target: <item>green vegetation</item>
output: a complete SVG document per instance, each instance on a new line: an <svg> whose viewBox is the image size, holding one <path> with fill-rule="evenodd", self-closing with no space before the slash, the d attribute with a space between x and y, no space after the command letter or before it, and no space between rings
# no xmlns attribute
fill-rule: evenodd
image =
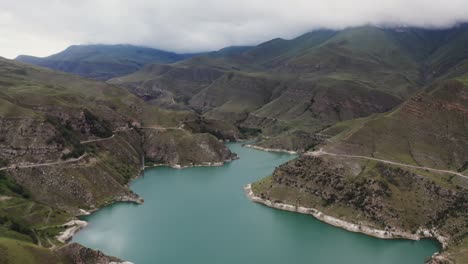
<svg viewBox="0 0 468 264"><path fill-rule="evenodd" d="M32 264L55 263L66 263L57 257L49 250L30 243L12 239L0 237L0 263L13 264Z"/></svg>
<svg viewBox="0 0 468 264"><path fill-rule="evenodd" d="M60 243L54 238L65 229L61 226L66 220L70 218L70 215L62 211L58 210L20 198L11 197L7 200L2 201L0 205L0 237L7 237L13 239L46 246L52 246Z"/></svg>
<svg viewBox="0 0 468 264"><path fill-rule="evenodd" d="M468 87L457 81L444 81L435 84L408 101L397 109L389 113L377 115L363 119L341 123L324 131L324 133L335 134L333 140L338 143L330 147L335 151L354 154L401 162L407 164L419 165L435 168L464 171L466 167L466 157L468 157L468 150L463 142L468 142L468 131L464 123L463 113L468 109L468 101L462 96L468 91Z"/></svg>
<svg viewBox="0 0 468 264"><path fill-rule="evenodd" d="M468 170L468 161L465 161L463 165L457 170L459 172L463 172L467 170Z"/></svg>
<svg viewBox="0 0 468 264"><path fill-rule="evenodd" d="M110 123L97 117L93 114L87 109L84 109L83 112L86 120L89 125L90 123L91 129L91 133L99 137L104 138L112 136L113 133L111 128L110 127Z"/></svg>
<svg viewBox="0 0 468 264"><path fill-rule="evenodd" d="M240 127L239 129L240 133L244 135L248 138L251 137L255 137L259 136L262 132L262 130L258 128Z"/></svg>
<svg viewBox="0 0 468 264"><path fill-rule="evenodd" d="M1 159L0 157L0 168L3 167L5 167L9 165L9 161L6 159Z"/></svg>
<svg viewBox="0 0 468 264"><path fill-rule="evenodd" d="M28 193L22 186L17 184L14 180L7 176L6 172L4 171L0 171L0 195L4 194L8 195L12 193L22 196L25 198L29 198L29 194Z"/></svg>
<svg viewBox="0 0 468 264"><path fill-rule="evenodd" d="M66 122L64 126L61 121L57 118L50 116L46 116L46 121L53 125L57 129L58 133L50 139L50 143L54 142L64 147L68 145L72 146L72 150L68 153L62 155L62 159L77 158L81 156L85 153L86 149L80 142L77 136L73 131L71 126L69 122Z"/></svg>
<svg viewBox="0 0 468 264"><path fill-rule="evenodd" d="M184 122L183 127L193 133L208 133L213 135L219 139L226 140L235 141L242 137L247 136L242 133L238 128L231 124L227 122L220 120L215 120L200 118L195 120Z"/></svg>

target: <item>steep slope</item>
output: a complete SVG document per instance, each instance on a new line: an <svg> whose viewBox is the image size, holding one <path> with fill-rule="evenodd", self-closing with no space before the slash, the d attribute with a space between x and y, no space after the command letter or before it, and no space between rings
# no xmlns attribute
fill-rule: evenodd
<svg viewBox="0 0 468 264"><path fill-rule="evenodd" d="M148 130L179 127L182 122L197 119L193 113L164 111L146 104L140 99L123 90L103 83L82 79L73 75L57 73L40 68L30 67L2 59L0 69L1 91L0 89L2 134L0 158L10 165L25 167L21 170L11 170L9 173L24 186L28 185L31 189L39 178L34 176L49 170L49 177L56 174L59 189L61 175L72 175L76 172L83 175L89 174L84 169L108 171L109 177L104 181L100 198L92 198L98 191L82 200L77 197L64 199L72 194L65 189L62 197L58 200L46 195L48 190L44 189L44 195L37 194L43 202L60 201L66 206L68 200L74 200L80 204L97 205L109 196L104 190L125 190L124 185L120 188L113 187L109 180L120 186L128 181L131 175L123 175L115 180L111 175L115 175L111 169L118 159L127 160L129 171L136 173L141 165L141 156L147 148L154 148L152 142L146 140ZM212 135L203 135L209 143L191 145L194 151L207 149L220 155L198 156L200 162L220 162L231 157L227 149ZM183 131L186 141L178 143L179 150L174 146L164 149L162 153L153 155L173 155L186 157L176 154L183 150L183 146L200 137L182 129L169 129L167 131L177 142L179 131ZM26 167L30 164L41 163L55 163L61 159L65 160L70 158L84 158L74 163L91 166L80 166L76 169L73 163L62 166ZM171 163L184 164L189 162L183 158L171 159ZM113 142L113 144L100 144L105 141ZM66 172L67 167L71 167L70 172ZM54 195L61 196L58 190ZM91 188L81 188L85 191ZM89 145L94 145L89 150Z"/></svg>
<svg viewBox="0 0 468 264"><path fill-rule="evenodd" d="M84 77L101 80L106 80L118 76L127 75L140 69L145 65L151 63L171 63L186 59L196 54L178 54L150 48L128 45L78 45L76 46L71 46L59 53L47 57L41 58L31 56L23 55L18 56L15 60L27 63L45 67L55 70L76 74Z"/></svg>
<svg viewBox="0 0 468 264"><path fill-rule="evenodd" d="M242 48L233 52L220 52L196 57L170 65L160 65L148 66L143 70L131 75L112 79L110 83L122 86L150 102L165 107L188 107L199 111L209 118L228 120L240 126L263 130L264 134L276 136L291 129L310 133L318 131L339 121L362 117L390 110L416 91L421 85L420 65L423 55L417 56L412 54L412 47L405 43L422 42L414 33L399 33L394 30L371 27L361 27L337 31L323 30L311 32L291 40L275 39L251 48ZM206 74L193 74L202 72Z"/></svg>
<svg viewBox="0 0 468 264"><path fill-rule="evenodd" d="M195 57L169 65L153 65L131 75L112 79L111 83L124 87L148 101L166 108L193 109L211 118L227 120L239 126L251 129L261 129L263 134L274 138L256 144L266 147L285 148L293 145L293 139L285 140L293 132L315 133L338 122L367 116L388 111L419 91L423 87L435 80L456 77L467 71L463 46L468 29L465 24L449 29L393 28L381 28L369 26L345 29L340 31L322 30L311 32L291 40L275 39L253 47L234 48Z"/></svg>
<svg viewBox="0 0 468 264"><path fill-rule="evenodd" d="M107 82L111 84L120 84L125 83L125 88L150 103L167 108L172 107L186 109L186 102L193 96L201 90L223 75L223 71L213 68L198 66L190 67L175 67L172 65L164 65L154 64L145 66L142 70L126 76L114 78Z"/></svg>
<svg viewBox="0 0 468 264"><path fill-rule="evenodd" d="M414 236L435 237L444 243L444 254L438 258L465 264L468 257L464 249L468 242L466 225L468 221L468 172L467 168L468 154L468 86L456 80L438 82L412 98L395 110L384 114L378 114L358 120L340 123L322 132L332 138L317 151L308 153L295 160L281 166L269 177L252 185L254 194L264 201L268 200L274 203L282 203L313 208L332 216L360 226L359 232L366 232L364 226L384 230L387 237L398 236L409 237ZM429 234L425 230L432 230Z"/></svg>
<svg viewBox="0 0 468 264"><path fill-rule="evenodd" d="M83 213L82 209L92 211L107 204L118 201L128 201L140 203L142 200L128 189L127 183L139 174L143 166L141 159L158 157L157 162L166 165L199 165L215 163L220 164L236 157L214 135L183 130L182 122L195 122L199 118L193 113L162 110L147 104L139 98L122 89L101 82L84 79L70 74L61 73L0 58L0 235L15 240L50 247L63 244L55 238L65 228L64 224L75 216ZM34 254L35 250L27 244L16 249L26 248ZM196 154L196 159L186 153L187 149ZM51 254L51 259L60 257ZM0 242L0 252L4 248Z"/></svg>
<svg viewBox="0 0 468 264"><path fill-rule="evenodd" d="M413 97L393 112L368 118L357 131L346 131L340 134L340 143L328 149L337 153L349 153L402 162L409 164L452 170L460 170L468 160L468 124L466 119L468 114L468 89L463 83L453 80L438 82L432 85L422 93Z"/></svg>

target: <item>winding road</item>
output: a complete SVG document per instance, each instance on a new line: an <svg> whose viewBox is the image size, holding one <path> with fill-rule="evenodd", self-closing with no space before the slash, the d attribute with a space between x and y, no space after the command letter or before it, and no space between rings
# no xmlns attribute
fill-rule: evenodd
<svg viewBox="0 0 468 264"><path fill-rule="evenodd" d="M14 164L6 167L0 168L0 171L2 171L10 169L32 168L36 167L51 166L65 164L69 163L73 163L81 160L88 155L86 153L81 156L77 158L74 158L66 160L53 162L44 163L30 164Z"/></svg>
<svg viewBox="0 0 468 264"><path fill-rule="evenodd" d="M420 169L431 171L439 173L445 173L454 175L468 179L468 176L461 174L461 173L448 170L444 170L431 168L427 167L413 165L396 162L387 160L379 159L365 156L353 155L339 154L327 152L322 149L319 149L321 150L310 152L306 152L305 155L314 156L320 156L325 155L341 157L364 159L376 161L384 163L389 164L405 167Z"/></svg>
<svg viewBox="0 0 468 264"><path fill-rule="evenodd" d="M48 166L60 165L62 164L73 163L81 160L88 155L86 153L81 156L77 158L75 158L53 162L42 163L30 164L13 164L9 166L0 168L0 171L2 171L10 169L15 169L30 168ZM85 144L109 140L115 137L115 133L110 137L106 138L102 138L90 140L82 141L79 143L84 144ZM118 131L114 131L117 132L122 131L124 130L120 130Z"/></svg>
<svg viewBox="0 0 468 264"><path fill-rule="evenodd" d="M66 160L61 160L54 162L39 163L33 164L14 164L4 167L0 167L0 171L4 171L10 169L16 169L29 168L40 167L49 166L60 165L69 163L73 163L81 160L88 155L86 153L81 156L77 158L74 158ZM82 141L79 143L83 144L87 144L92 143L109 140L114 138L115 134L111 136L106 138L101 138L89 140ZM178 127L170 127L166 128L160 127L143 127L141 128L152 129L183 129L183 124L182 124ZM116 133L129 130L134 129L132 128L120 128L112 132Z"/></svg>
<svg viewBox="0 0 468 264"><path fill-rule="evenodd" d="M157 126L147 127L140 127L140 129L146 129L159 130L163 131L168 130L185 130L184 128L184 124L182 123L178 126L180 127L161 127Z"/></svg>
<svg viewBox="0 0 468 264"><path fill-rule="evenodd" d="M79 143L84 144L96 142L103 141L111 139L115 137L115 134L114 134L110 137L106 138L102 138L90 140L82 141Z"/></svg>

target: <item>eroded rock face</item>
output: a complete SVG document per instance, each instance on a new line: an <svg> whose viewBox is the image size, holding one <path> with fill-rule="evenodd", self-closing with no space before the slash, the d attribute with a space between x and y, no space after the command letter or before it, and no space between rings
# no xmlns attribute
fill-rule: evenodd
<svg viewBox="0 0 468 264"><path fill-rule="evenodd" d="M356 215L364 215L369 222L384 228L389 227L412 231L416 231L419 227L428 228L436 227L451 237L457 237L467 216L466 211L468 204L468 192L462 188L449 188L426 177L406 170L381 163L372 164L351 162L343 159L307 156L303 156L281 166L274 172L270 185L263 189L258 195L268 199L317 208L318 207L333 214L335 206L345 207L354 210Z"/></svg>
<svg viewBox="0 0 468 264"><path fill-rule="evenodd" d="M441 255L438 255L431 258L431 259L424 263L427 264L454 264L454 262L445 256Z"/></svg>
<svg viewBox="0 0 468 264"><path fill-rule="evenodd" d="M6 172L19 184L28 190L33 199L46 204L72 212L76 212L80 208L97 208L107 203L124 199L137 201L138 197L127 188L126 184L140 173L141 165L141 155L139 135L132 130L127 132L121 132L111 139L94 143L92 149L98 153L88 153L82 159L68 162L57 159L65 163L52 165L18 169L14 168Z"/></svg>
<svg viewBox="0 0 468 264"><path fill-rule="evenodd" d="M64 246L56 250L56 253L60 256L65 260L75 264L100 264L121 263L125 262L115 257L107 256L102 252L95 250L90 249L82 246L76 243L72 243ZM129 263L128 261L124 263Z"/></svg>
<svg viewBox="0 0 468 264"><path fill-rule="evenodd" d="M20 117L18 118L0 118L0 159L9 160L10 164L16 161L29 162L34 162L46 159L55 159L60 157L60 146L51 142L51 139L57 132L53 126L44 121L37 118L28 118Z"/></svg>
<svg viewBox="0 0 468 264"><path fill-rule="evenodd" d="M178 165L184 166L205 165L211 165L221 163L233 159L237 156L231 152L225 145L213 136L209 134L193 134L181 129L162 129L160 130L153 130L145 131L144 151L148 162L153 164Z"/></svg>

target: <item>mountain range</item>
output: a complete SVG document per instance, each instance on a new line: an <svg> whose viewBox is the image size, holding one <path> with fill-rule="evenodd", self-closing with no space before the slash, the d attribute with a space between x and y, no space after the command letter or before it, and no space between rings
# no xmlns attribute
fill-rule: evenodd
<svg viewBox="0 0 468 264"><path fill-rule="evenodd" d="M436 80L452 78L462 75L466 72L467 51L464 47L468 36L468 26L462 25L456 28L441 30L434 30L411 28L387 28L367 27L351 28L340 31L321 30L305 34L292 40L274 39L254 47L234 48L227 54L217 52L195 57L168 65L149 65L130 75L109 79L109 83L121 86L149 102L166 108L193 109L210 118L228 120L240 126L262 129L265 135L276 137L280 135L281 148L294 145L294 131L311 133L319 131L337 122L359 118L391 110ZM263 145L274 146L270 140Z"/></svg>
<svg viewBox="0 0 468 264"><path fill-rule="evenodd" d="M430 263L466 263L468 259L468 87L468 25L463 24L448 29L357 27L340 30L317 30L290 40L274 39L255 46L228 47L215 52L181 55L130 46L73 46L62 52L43 59L21 56L17 60L46 67L50 70L9 60L0 60L0 118L2 132L0 162L6 169L2 173L0 198L8 196L11 202L40 204L38 215L49 210L58 224L78 213L78 208L94 209L114 200L138 200L124 185L138 173L143 157L148 165L161 164L180 166L218 163L235 158L218 140L234 140L257 137L255 147L267 150L300 152L300 157L277 168L271 176L252 184L254 194L265 200L312 208L355 224L440 239L444 246L442 253L432 258ZM56 229L35 233L46 225L44 217L23 220L22 215L0 210L6 218L0 231L23 243L53 241ZM58 160L69 161L64 168L27 166L32 163L50 163ZM100 176L97 185L87 175L98 172ZM23 233L12 229L13 223L21 223ZM78 74L86 79L52 70ZM115 144L101 144L111 139Z"/></svg>
<svg viewBox="0 0 468 264"><path fill-rule="evenodd" d="M106 80L113 77L129 74L141 69L145 65L151 63L172 63L189 58L198 54L180 54L144 47L129 45L75 45L69 47L65 50L56 54L42 58L24 55L17 56L16 60L19 61L45 67L59 71L67 72L93 79L102 80Z"/></svg>

